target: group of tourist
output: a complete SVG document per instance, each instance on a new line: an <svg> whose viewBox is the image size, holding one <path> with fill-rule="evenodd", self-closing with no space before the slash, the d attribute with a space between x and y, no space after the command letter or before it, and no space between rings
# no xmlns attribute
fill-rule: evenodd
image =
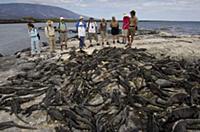
<svg viewBox="0 0 200 132"><path fill-rule="evenodd" d="M97 33L100 32L102 46L105 44L109 45L109 43L107 35L107 28L108 24L106 20L103 18L100 23L98 29L98 26L94 18L90 18L88 22L86 23L83 18L84 17L80 16L79 21L75 24L78 35L79 42L79 46L81 50L85 47L86 47L85 42L86 33L90 42L90 45L92 45L92 40L96 41L97 45L100 45ZM49 20L47 21L47 25L45 28L45 34L49 42L50 52L55 52L56 42L56 31L60 32L59 33L59 37L61 49L62 50L67 48L67 34L68 30L67 29L67 25L65 22L63 17L60 17L60 21L58 27L55 29L53 25L53 21ZM136 16L136 12L134 10L130 12L131 17L129 17L129 15L125 13L123 18L122 33L123 40L122 42L123 44L127 44L126 47L131 47L134 39L135 33L137 29L137 25L138 21ZM34 57L35 54L40 54L40 49L39 42L40 36L37 30L32 23L28 23L29 34L31 38L31 53ZM119 38L120 31L119 27L119 23L114 16L112 19L110 23L111 33L113 37L113 44L118 43L120 43Z"/></svg>

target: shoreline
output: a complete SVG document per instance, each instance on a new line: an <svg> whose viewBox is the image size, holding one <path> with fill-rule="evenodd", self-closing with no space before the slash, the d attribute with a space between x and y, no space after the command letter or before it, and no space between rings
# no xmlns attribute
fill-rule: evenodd
<svg viewBox="0 0 200 132"><path fill-rule="evenodd" d="M200 57L200 52L198 52L198 50L200 51L200 35L174 35L170 33L157 30L138 30L140 31L136 34L135 39L132 45L132 48L146 48L150 53L155 54L162 54L166 56L177 57L179 57L188 58L193 56ZM68 47L73 47L78 48L78 44L79 42L77 38L75 37L71 37L68 41ZM122 44L118 43L114 45L112 43L112 37L109 33L108 36L108 40L111 45L109 46L114 47L125 48L125 44ZM93 41L93 47L91 48L86 48L87 51L98 49L98 50L103 48L100 44L100 46L96 46L96 42ZM4 57L6 57L13 56L20 52L25 52L30 50L30 47L28 48L17 51L12 55L8 55ZM42 41L41 40L40 44L42 48L44 45L48 47L48 42ZM89 41L86 36L86 38L85 42L87 47L89 46ZM57 43L57 51L60 52L59 49L60 51L59 43ZM99 41L101 45L101 40L100 35L98 35ZM120 36L119 34L120 41L121 43L122 39L121 34ZM47 52L48 54L47 50L42 52ZM5 56L0 56L3 57Z"/></svg>
<svg viewBox="0 0 200 132"><path fill-rule="evenodd" d="M181 35L176 35L165 31L159 30L152 30L140 29L142 30L138 30L136 34L134 43L132 44L135 45L137 47L141 47L141 45L142 45L148 48L151 48L151 44L155 45L156 44L162 44L166 45L165 42L173 44L167 48L171 48L171 46L178 44L178 45L182 43L181 42L184 44L193 43L198 44L199 38L200 40L200 35L187 35L189 34ZM0 57L7 56L12 56L16 54L18 52L23 52L31 48L29 47L24 48L26 49L17 50L10 54L4 55L7 53L1 54L3 53L0 53ZM77 40L76 37L75 33L74 36L70 37L69 40L69 46L74 44L74 41ZM42 38L44 39L40 41L40 45L46 44L49 43L45 41L46 39L46 38ZM108 39L111 44L112 42L112 37L108 30ZM42 32L42 36L45 37L43 34L43 28L41 27L39 27L39 31ZM119 35L120 41L122 41L122 37L121 34ZM99 34L98 33L99 42L101 42L101 39ZM70 29L70 32L75 32L75 30L74 29ZM86 44L90 44L89 43L86 36ZM75 43L77 49L77 43L79 42L75 42ZM124 47L119 45L124 45L122 44L117 44L121 47ZM58 42L57 45L59 45ZM194 47L193 45L192 47Z"/></svg>
<svg viewBox="0 0 200 132"><path fill-rule="evenodd" d="M16 19L12 19L4 20L0 19L0 24L14 24L27 23L32 21L34 23L44 23L49 19L35 19L34 21L30 20ZM199 23L200 21L176 21L170 20L172 21L166 20L139 20L139 22L173 22L188 23L192 23L190 22L195 23ZM76 22L79 20L77 19L67 19L64 21L69 22ZM57 20L54 22L59 22L59 18L55 19L56 18L50 18L50 20ZM100 22L100 19L96 19L97 22ZM112 21L108 19L107 21L109 22ZM119 22L122 22L122 20L119 20ZM87 19L86 20L87 22Z"/></svg>

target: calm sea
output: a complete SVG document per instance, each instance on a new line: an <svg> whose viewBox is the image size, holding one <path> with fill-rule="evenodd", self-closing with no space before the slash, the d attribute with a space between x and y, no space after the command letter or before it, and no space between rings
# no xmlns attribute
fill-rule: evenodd
<svg viewBox="0 0 200 132"><path fill-rule="evenodd" d="M30 40L29 38L26 24L0 24L0 53L4 55L9 55L13 54L17 51L30 47ZM161 30L169 32L176 35L200 35L200 22L173 22L161 21L163 22L155 21L152 21L148 22L140 22L139 25L139 29L157 30ZM46 39L44 36L44 32L40 32L41 38L41 42L46 41ZM74 28L75 23L68 23L68 27L71 29L75 29ZM38 23L37 22L36 27L41 27L45 26L45 23ZM57 25L56 23L55 26Z"/></svg>

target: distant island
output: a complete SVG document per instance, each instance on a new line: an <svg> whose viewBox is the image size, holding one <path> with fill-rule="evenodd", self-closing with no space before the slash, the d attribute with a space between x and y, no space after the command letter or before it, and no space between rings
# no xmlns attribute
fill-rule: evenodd
<svg viewBox="0 0 200 132"><path fill-rule="evenodd" d="M80 15L69 10L65 9L59 7L51 6L36 4L17 3L16 3L12 3L8 4L0 4L0 23L22 23L30 21L37 22L43 22L47 20L48 19L53 19L54 21L58 21L59 17L61 16L67 19L65 20L68 21L74 21L78 19Z"/></svg>

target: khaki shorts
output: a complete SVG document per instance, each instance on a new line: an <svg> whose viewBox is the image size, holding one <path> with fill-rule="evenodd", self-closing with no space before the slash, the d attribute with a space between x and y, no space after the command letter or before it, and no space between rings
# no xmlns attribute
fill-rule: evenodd
<svg viewBox="0 0 200 132"><path fill-rule="evenodd" d="M67 40L67 34L65 33L60 33L60 43L65 42L66 44Z"/></svg>
<svg viewBox="0 0 200 132"><path fill-rule="evenodd" d="M123 37L124 36L128 36L128 29L123 29L122 32Z"/></svg>
<svg viewBox="0 0 200 132"><path fill-rule="evenodd" d="M100 32L102 39L106 39L107 36L106 31L102 31Z"/></svg>
<svg viewBox="0 0 200 132"><path fill-rule="evenodd" d="M98 41L98 38L97 33L88 33L88 38L89 40L96 39L94 40Z"/></svg>
<svg viewBox="0 0 200 132"><path fill-rule="evenodd" d="M131 34L131 36L135 36L135 31L136 33L135 27L130 27L128 33L129 37Z"/></svg>

